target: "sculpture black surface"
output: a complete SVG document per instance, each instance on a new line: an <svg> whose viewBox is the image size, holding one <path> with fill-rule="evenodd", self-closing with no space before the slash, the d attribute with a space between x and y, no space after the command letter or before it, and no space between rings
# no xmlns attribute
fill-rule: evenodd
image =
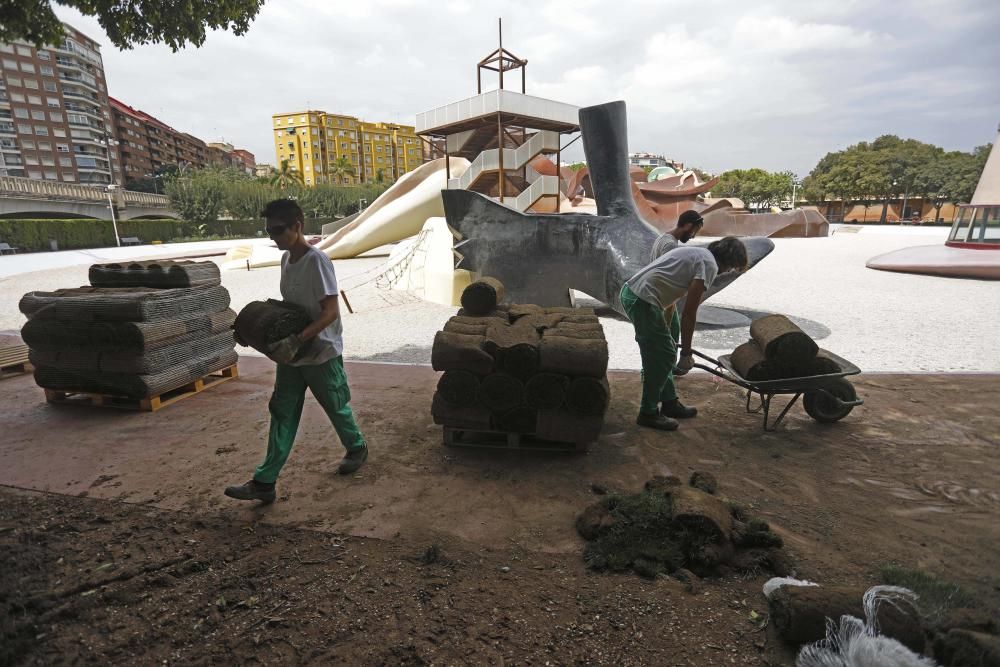
<svg viewBox="0 0 1000 667"><path fill-rule="evenodd" d="M503 283L508 301L546 306L570 305L570 290L578 290L602 301L622 313L619 292L625 281L646 265L658 232L640 217L632 197L627 158L627 123L625 102L618 101L580 109L580 121L585 153L595 193L598 215L574 214L524 214L502 205L482 194L464 190L443 190L442 195L447 223L463 237L455 249L462 257L459 266L479 275L496 277ZM762 237L741 238L746 245L750 268L773 250L773 241ZM710 297L740 276L736 272L719 275L704 297Z"/></svg>

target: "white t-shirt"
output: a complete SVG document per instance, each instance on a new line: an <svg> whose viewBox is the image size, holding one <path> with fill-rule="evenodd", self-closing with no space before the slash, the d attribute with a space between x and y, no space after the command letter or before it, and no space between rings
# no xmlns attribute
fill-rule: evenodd
<svg viewBox="0 0 1000 667"><path fill-rule="evenodd" d="M318 319L322 311L320 301L325 297L339 295L337 281L333 265L329 258L314 247L310 248L297 262L291 262L289 251L282 253L280 289L283 300L303 307L313 320ZM342 318L337 318L334 322L318 333L316 337L308 342L300 357L289 365L317 365L341 355L343 350L342 329Z"/></svg>
<svg viewBox="0 0 1000 667"><path fill-rule="evenodd" d="M696 279L703 280L706 288L710 287L718 273L718 266L712 253L703 247L693 247L683 246L672 250L648 265L627 281L629 288L637 297L662 309L669 307L686 294L692 282Z"/></svg>
<svg viewBox="0 0 1000 667"><path fill-rule="evenodd" d="M649 261L652 262L668 252L680 246L680 242L672 233L666 233L659 236L654 243Z"/></svg>

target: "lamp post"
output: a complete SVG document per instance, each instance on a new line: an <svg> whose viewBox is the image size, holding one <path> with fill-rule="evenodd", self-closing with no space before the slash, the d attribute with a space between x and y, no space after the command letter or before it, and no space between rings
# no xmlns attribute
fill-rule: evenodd
<svg viewBox="0 0 1000 667"><path fill-rule="evenodd" d="M117 228L113 198L113 191L118 187L113 184L109 184L106 189L114 232L116 244L118 247L122 246Z"/></svg>
<svg viewBox="0 0 1000 667"><path fill-rule="evenodd" d="M360 199L359 200L359 207L358 212L360 213L364 208L367 204L368 202L366 199L362 198Z"/></svg>
<svg viewBox="0 0 1000 667"><path fill-rule="evenodd" d="M157 180L158 179L162 178L162 175L154 174L146 174L145 177L153 179L154 185L154 193L158 195L158 191Z"/></svg>
<svg viewBox="0 0 1000 667"><path fill-rule="evenodd" d="M793 179L793 186L791 204L791 210L795 210L795 205L796 191L798 183L796 179Z"/></svg>

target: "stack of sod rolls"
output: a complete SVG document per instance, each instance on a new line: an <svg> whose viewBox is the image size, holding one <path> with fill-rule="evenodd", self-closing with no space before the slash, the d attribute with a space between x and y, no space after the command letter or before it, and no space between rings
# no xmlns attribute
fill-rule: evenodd
<svg viewBox="0 0 1000 667"><path fill-rule="evenodd" d="M601 324L592 309L544 308L529 304L503 305L503 285L493 278L484 278L469 285L462 296L462 309L436 334L432 350L432 367L442 372L431 407L435 423L458 429L508 432L533 435L544 440L573 443L589 443L598 437L611 396L607 379L608 349Z"/></svg>
<svg viewBox="0 0 1000 667"><path fill-rule="evenodd" d="M133 398L148 398L185 385L205 375L238 363L232 331L235 314L230 308L230 294L220 283L218 267L210 262L174 262L92 265L89 274L93 286L44 292L29 292L22 297L18 308L29 318L21 332L35 370L35 382L43 388L61 391L98 393Z"/></svg>
<svg viewBox="0 0 1000 667"><path fill-rule="evenodd" d="M784 315L777 314L755 319L750 326L751 340L737 347L732 354L731 363L744 379L754 382L829 374L840 372L839 365L819 349L815 341Z"/></svg>

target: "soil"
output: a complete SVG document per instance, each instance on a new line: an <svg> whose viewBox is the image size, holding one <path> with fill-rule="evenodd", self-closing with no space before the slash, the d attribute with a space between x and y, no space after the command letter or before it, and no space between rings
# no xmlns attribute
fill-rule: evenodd
<svg viewBox="0 0 1000 667"><path fill-rule="evenodd" d="M637 373L610 373L612 399L603 436L586 454L484 451L444 447L428 412L438 375L425 367L347 363L358 422L369 441L371 457L359 474L345 479L333 473L340 453L321 408L308 398L297 444L278 484L278 503L262 508L222 497L224 485L246 481L262 452L273 365L262 359L242 359L239 378L151 414L47 405L28 375L0 382L0 403L5 407L0 456L0 664L106 663L461 664L791 665L795 653L772 636L760 577L648 581L634 575L587 571L574 518L604 490L635 490L654 475L688 480L693 471L710 471L727 497L770 524L795 564L795 575L830 585L872 585L879 567L894 562L953 581L994 608L1000 595L1000 412L1000 379L992 375L874 375L853 379L865 404L834 425L816 424L797 406L777 433L763 433L759 415L746 415L742 393L702 375L680 380L681 399L700 410L675 433L653 432L633 425L640 384Z"/></svg>

